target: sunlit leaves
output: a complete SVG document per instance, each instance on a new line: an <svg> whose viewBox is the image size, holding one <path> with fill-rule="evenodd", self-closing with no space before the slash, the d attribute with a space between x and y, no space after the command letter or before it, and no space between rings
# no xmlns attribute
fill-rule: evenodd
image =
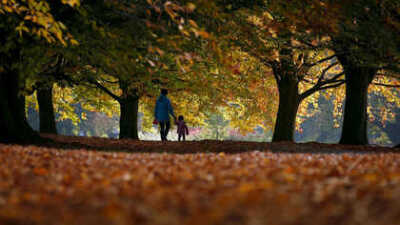
<svg viewBox="0 0 400 225"><path fill-rule="evenodd" d="M377 76L374 80L372 84L369 89L370 97L375 97L375 102L371 102L368 107L369 117L370 121L379 120L382 124L386 124L387 121L393 121L395 118L395 110L400 107L400 91L398 87L397 88L394 86L399 85L399 79L382 76ZM388 86L379 86L381 85L390 85ZM390 87L391 84L395 87Z"/></svg>
<svg viewBox="0 0 400 225"><path fill-rule="evenodd" d="M78 6L80 5L80 1L78 0L62 0L63 5L64 4L67 4L71 6L72 7Z"/></svg>
<svg viewBox="0 0 400 225"><path fill-rule="evenodd" d="M79 44L70 34L66 32L66 27L61 21L56 21L51 13L51 9L48 2L43 0L5 0L0 2L0 14L4 14L4 16L10 16L17 15L23 19L18 19L19 24L15 29L21 37L25 33L27 33L45 40L50 43L54 43L59 42L66 46L69 42L74 45ZM62 3L70 5L72 7L79 6L79 0L62 0Z"/></svg>

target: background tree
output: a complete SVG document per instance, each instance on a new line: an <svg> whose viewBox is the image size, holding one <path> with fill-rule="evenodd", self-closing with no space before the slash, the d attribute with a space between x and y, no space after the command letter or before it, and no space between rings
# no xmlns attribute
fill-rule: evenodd
<svg viewBox="0 0 400 225"><path fill-rule="evenodd" d="M0 52L0 100L1 104L0 111L0 142L33 141L38 139L37 134L30 128L25 119L23 95L21 93L25 88L25 82L28 75L29 77L28 69L25 65L25 53L34 49L36 44L43 40L54 43L56 42L65 45L69 43L75 44L76 42L71 35L65 32L66 28L62 22L56 20L50 12L50 5L45 1L18 1L9 0L1 2L0 7L1 27L0 31L1 35L0 41L2 46ZM77 5L79 1L64 1L63 4L68 4L68 7Z"/></svg>
<svg viewBox="0 0 400 225"><path fill-rule="evenodd" d="M367 90L379 70L398 71L399 61L399 19L398 15L399 1L371 1L359 0L361 1L343 2L303 1L280 2L274 1L272 5L282 12L288 17L287 26L294 26L300 29L315 33L323 37L329 37L338 59L342 65L345 73L346 85L346 96L343 129L340 143L345 144L368 144L367 131Z"/></svg>
<svg viewBox="0 0 400 225"><path fill-rule="evenodd" d="M313 36L303 32L298 31L294 28L288 29L284 28L279 24L286 19L278 14L274 15L262 8L261 9L241 10L235 12L233 19L226 27L234 32L227 31L223 33L229 33L232 42L252 56L256 58L265 66L271 68L274 77L279 91L279 104L273 137L273 141L293 141L294 132L296 125L296 115L301 102L308 97L320 90L337 87L344 83L341 72L334 54L325 47L325 40L318 39ZM231 29L228 27L234 27L237 29Z"/></svg>

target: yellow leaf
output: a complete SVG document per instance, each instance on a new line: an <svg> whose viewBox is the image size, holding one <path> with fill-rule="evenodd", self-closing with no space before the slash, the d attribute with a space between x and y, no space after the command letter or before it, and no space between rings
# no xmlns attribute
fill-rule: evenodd
<svg viewBox="0 0 400 225"><path fill-rule="evenodd" d="M188 20L191 25L197 28L198 28L198 26L196 22L190 19Z"/></svg>
<svg viewBox="0 0 400 225"><path fill-rule="evenodd" d="M79 42L74 39L71 39L70 42L72 45L79 45Z"/></svg>
<svg viewBox="0 0 400 225"><path fill-rule="evenodd" d="M7 6L2 7L4 8L4 10L10 13L14 12L13 11L12 8L11 8Z"/></svg>
<svg viewBox="0 0 400 225"><path fill-rule="evenodd" d="M190 11L190 12L195 10L196 6L196 5L192 3L188 3L187 6L188 11Z"/></svg>
<svg viewBox="0 0 400 225"><path fill-rule="evenodd" d="M264 15L267 16L268 19L273 20L274 19L272 15L268 12L265 12Z"/></svg>
<svg viewBox="0 0 400 225"><path fill-rule="evenodd" d="M85 112L82 112L81 117L83 120L87 120L87 116Z"/></svg>
<svg viewBox="0 0 400 225"><path fill-rule="evenodd" d="M209 33L208 33L204 31L200 31L196 33L198 34L198 35L206 39L210 38L209 37Z"/></svg>

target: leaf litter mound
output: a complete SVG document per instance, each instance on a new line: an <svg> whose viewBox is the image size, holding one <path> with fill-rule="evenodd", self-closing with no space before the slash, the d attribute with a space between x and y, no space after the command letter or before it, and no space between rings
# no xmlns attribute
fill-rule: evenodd
<svg viewBox="0 0 400 225"><path fill-rule="evenodd" d="M54 142L43 146L0 145L0 224L41 224L89 225L160 224L217 224L252 224L347 224L397 224L400 219L400 154L389 148L330 145L313 143L304 144L282 143L261 143L204 141L179 143L173 141L168 143L54 136L49 136Z"/></svg>

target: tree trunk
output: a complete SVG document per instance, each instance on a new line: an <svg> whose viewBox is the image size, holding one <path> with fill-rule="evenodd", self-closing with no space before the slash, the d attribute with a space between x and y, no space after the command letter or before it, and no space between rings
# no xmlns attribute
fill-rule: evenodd
<svg viewBox="0 0 400 225"><path fill-rule="evenodd" d="M300 96L298 92L298 85L297 80L292 77L288 76L284 76L283 79L278 82L279 98L279 104L277 116L272 142L285 141L294 141L294 134L296 122L296 117L299 105L301 101Z"/></svg>
<svg viewBox="0 0 400 225"><path fill-rule="evenodd" d="M377 71L376 69L366 68L353 67L347 64L343 65L345 71L346 85L346 93L344 115L342 132L340 142L340 144L359 145L364 145L368 144L367 127L367 121L368 89L369 85L372 81Z"/></svg>
<svg viewBox="0 0 400 225"><path fill-rule="evenodd" d="M120 105L120 136L119 134L120 139L130 139L139 140L138 131L138 112L139 98L137 94L136 90L129 90L127 86L121 82L120 86L122 90L123 94L121 98Z"/></svg>
<svg viewBox="0 0 400 225"><path fill-rule="evenodd" d="M40 132L42 133L57 134L56 124L55 119L53 103L53 92L52 94L53 89L52 85L48 87L40 87L37 91L37 99L39 107L40 128Z"/></svg>
<svg viewBox="0 0 400 225"><path fill-rule="evenodd" d="M29 125L26 120L25 113L24 96L19 96L19 83L18 74L10 72L11 73L4 73L0 74L0 142L7 143L31 143L36 142L40 139L38 135Z"/></svg>

